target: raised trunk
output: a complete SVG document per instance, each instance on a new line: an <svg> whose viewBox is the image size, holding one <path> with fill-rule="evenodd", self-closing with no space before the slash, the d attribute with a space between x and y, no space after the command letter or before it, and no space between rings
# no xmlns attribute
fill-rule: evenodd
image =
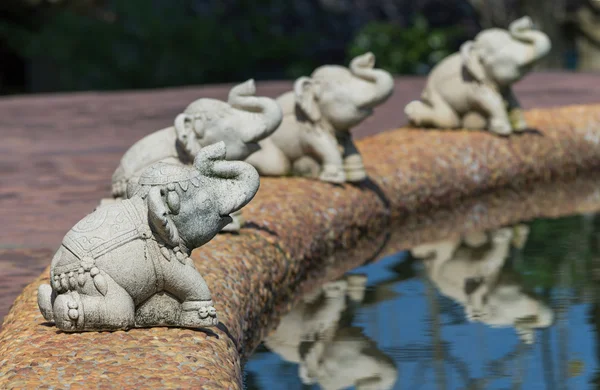
<svg viewBox="0 0 600 390"><path fill-rule="evenodd" d="M512 36L519 41L532 45L532 56L529 60L528 64L536 61L548 54L552 46L549 37L544 33L530 28L531 22L530 18L522 18L512 23L509 29Z"/></svg>
<svg viewBox="0 0 600 390"><path fill-rule="evenodd" d="M218 178L228 178L225 180L219 180L217 185L220 185L219 191L223 191L218 196L222 215L228 215L244 207L254 196L258 190L259 186L259 175L255 168L247 163L239 161L216 161L213 167L213 171Z"/></svg>
<svg viewBox="0 0 600 390"><path fill-rule="evenodd" d="M228 215L238 210L247 204L254 196L258 190L259 186L259 177L258 173L254 167L247 163L239 161L225 161L226 151L225 143L222 141L204 148L198 153L194 162L195 167L201 171L205 176L211 180L211 189L214 188L214 194L218 200L220 215Z"/></svg>
<svg viewBox="0 0 600 390"><path fill-rule="evenodd" d="M383 102L389 98L393 92L394 84L393 78L389 72L379 69L373 69L375 62L375 56L369 52L353 59L350 65L351 72L356 76L368 82L373 84L373 93L365 103L360 106L367 107L373 107Z"/></svg>
<svg viewBox="0 0 600 390"><path fill-rule="evenodd" d="M232 88L229 94L228 101L232 107L239 109L248 113L249 117L248 127L243 128L244 142L256 142L272 133L278 127L282 120L282 114L281 109L277 103L272 99L264 97L258 97L254 96L256 92L255 81L251 79Z"/></svg>

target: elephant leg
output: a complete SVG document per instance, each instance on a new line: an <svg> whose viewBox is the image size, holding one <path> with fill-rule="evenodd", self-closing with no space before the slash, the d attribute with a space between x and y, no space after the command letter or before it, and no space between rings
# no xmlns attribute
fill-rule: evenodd
<svg viewBox="0 0 600 390"><path fill-rule="evenodd" d="M362 274L351 274L346 276L346 279L348 283L348 290L347 294L350 299L355 302L359 303L363 301L365 294L367 282L367 276Z"/></svg>
<svg viewBox="0 0 600 390"><path fill-rule="evenodd" d="M294 161L292 170L295 176L307 177L312 178L318 178L321 170L320 163L310 156L303 156L295 161Z"/></svg>
<svg viewBox="0 0 600 390"><path fill-rule="evenodd" d="M250 155L245 161L256 168L260 175L267 176L283 176L288 175L291 171L291 163L285 154L269 138L260 142L261 149Z"/></svg>
<svg viewBox="0 0 600 390"><path fill-rule="evenodd" d="M232 222L225 226L221 231L224 232L233 232L231 233L239 232L245 221L241 209L230 214L231 219L232 217Z"/></svg>
<svg viewBox="0 0 600 390"><path fill-rule="evenodd" d="M46 321L54 321L53 306L54 302L56 298L56 293L49 284L41 284L38 289L38 305L41 312Z"/></svg>
<svg viewBox="0 0 600 390"><path fill-rule="evenodd" d="M55 300L53 306L54 321L57 327L63 331L70 332L93 330L112 330L127 329L134 326L135 305L130 295L109 276L105 274L103 276L107 283L106 294L89 295L73 291L58 295Z"/></svg>
<svg viewBox="0 0 600 390"><path fill-rule="evenodd" d="M218 324L217 314L213 304L210 291L205 281L199 272L195 268L192 260L188 257L180 261L176 260L166 261L162 264L164 275L164 290L177 298L181 303L181 313L178 326L195 328L213 326Z"/></svg>
<svg viewBox="0 0 600 390"><path fill-rule="evenodd" d="M343 148L343 164L347 182L360 182L366 179L367 175L362 158L352 139L352 137L349 131L338 132L337 137L338 141Z"/></svg>
<svg viewBox="0 0 600 390"><path fill-rule="evenodd" d="M304 142L310 154L315 156L317 160L321 161L322 168L318 179L325 181L335 183L345 183L346 177L343 167L343 163L342 156L339 145L336 138L331 134L321 130L316 130L304 134Z"/></svg>
<svg viewBox="0 0 600 390"><path fill-rule="evenodd" d="M513 92L512 88L508 88L505 94L505 102L507 109L510 123L513 130L517 132L521 132L527 129L528 125L526 121L521 107L519 102Z"/></svg>
<svg viewBox="0 0 600 390"><path fill-rule="evenodd" d="M482 110L489 115L489 129L490 131L500 135L507 135L511 133L512 129L508 116L504 100L500 93L486 85L481 85L476 87L473 96L474 101L478 108Z"/></svg>
<svg viewBox="0 0 600 390"><path fill-rule="evenodd" d="M462 127L468 130L486 130L488 127L488 120L482 113L475 111L470 111L465 114L462 119Z"/></svg>
<svg viewBox="0 0 600 390"><path fill-rule="evenodd" d="M476 248L480 247L489 242L488 236L485 232L479 231L475 231L473 232L469 232L464 235L463 240L466 245L472 248Z"/></svg>
<svg viewBox="0 0 600 390"><path fill-rule="evenodd" d="M461 122L457 113L436 91L430 90L425 96L427 97L426 101L411 101L405 108L405 112L412 124L417 126L441 128L456 128L460 127Z"/></svg>

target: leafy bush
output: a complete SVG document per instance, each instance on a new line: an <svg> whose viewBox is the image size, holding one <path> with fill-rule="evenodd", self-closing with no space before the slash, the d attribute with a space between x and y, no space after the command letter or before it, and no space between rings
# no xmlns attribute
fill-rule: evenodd
<svg viewBox="0 0 600 390"><path fill-rule="evenodd" d="M463 35L461 29L454 27L431 29L423 16L417 16L412 24L406 28L396 24L381 22L373 22L366 25L356 36L348 48L348 55L352 57L368 51L374 52L378 66L396 74L427 74L435 64L458 49L458 38Z"/></svg>
<svg viewBox="0 0 600 390"><path fill-rule="evenodd" d="M216 6L207 13L194 11L192 1L164 2L141 0L113 1L104 9L83 13L67 8L59 9L36 31L5 23L0 24L0 35L21 55L32 60L52 64L59 89L66 90L140 88L237 81L252 77L293 77L310 72L318 64L310 52L314 40L318 38L317 33L308 32L290 33L274 31L274 26L282 23L276 18L285 18L294 13L294 8L285 5L273 6L278 0L238 0L235 7Z"/></svg>
<svg viewBox="0 0 600 390"><path fill-rule="evenodd" d="M311 73L313 69L325 63L348 63L348 54L352 57L370 50L377 55L378 65L395 73L424 74L434 64L453 50L454 29L430 29L424 18L419 16L409 29L381 22L368 24L355 36L358 26L348 19L349 15L332 12L321 6L318 0L281 1L277 0L152 0L129 0L97 1L89 0L54 6L41 6L32 14L16 23L0 22L0 38L22 57L36 65L36 75L50 84L49 90L132 89L240 81L250 78L263 79L294 78ZM345 48L351 40L350 50Z"/></svg>

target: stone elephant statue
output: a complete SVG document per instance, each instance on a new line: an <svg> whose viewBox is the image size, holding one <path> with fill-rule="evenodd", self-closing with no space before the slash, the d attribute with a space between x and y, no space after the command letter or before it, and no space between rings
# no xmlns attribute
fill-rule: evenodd
<svg viewBox="0 0 600 390"><path fill-rule="evenodd" d="M126 151L112 177L112 194L114 198L127 198L127 186L130 181L134 181L145 168L158 161L183 164L191 164L195 155L201 148L221 141L225 142L227 150L226 160L243 160L259 149L258 141L268 136L278 127L282 120L282 113L280 107L273 99L255 96L256 90L254 81L252 79L231 88L227 102L205 98L194 101L175 119L173 126L157 131L139 140ZM232 215L233 221L223 230L238 231L242 223L241 212Z"/></svg>
<svg viewBox="0 0 600 390"><path fill-rule="evenodd" d="M350 130L372 114L373 108L387 100L393 92L394 84L392 76L386 70L374 69L375 57L371 52L352 59L349 68L333 65L322 66L316 69L310 77L301 77L295 81L293 91L284 94L277 99L283 111L283 121L276 131L270 136L259 142L261 149L245 160L255 166L261 175L270 176L282 176L292 174L318 178L325 181L337 183L362 181L367 177L361 157L352 140Z"/></svg>
<svg viewBox="0 0 600 390"><path fill-rule="evenodd" d="M224 161L227 152L224 143L220 142L200 150L191 166L161 162L155 163L140 174L136 193L129 198L102 205L75 225L65 236L51 263L50 284L40 285L38 292L38 305L45 319L54 322L59 329L70 332L77 331L114 330L135 327L168 326L197 327L214 326L219 324L209 288L189 257L192 250L210 241L231 219L229 215L249 202L259 188L259 175L251 165L240 161Z"/></svg>
<svg viewBox="0 0 600 390"><path fill-rule="evenodd" d="M468 320L472 322L481 322L492 327L502 327L513 326L524 343L532 343L534 338L534 329L551 326L553 319L553 312L546 304L523 288L504 265L510 254L511 246L522 248L525 244L529 231L527 225L518 225L511 228L503 228L488 233L480 232L470 233L461 237L439 242L420 245L412 249L411 253L414 257L423 259L427 275L440 292L463 306Z"/></svg>
<svg viewBox="0 0 600 390"><path fill-rule="evenodd" d="M397 371L394 361L379 350L376 344L362 333L362 329L352 326L352 306L360 305L363 300L367 281L365 276L353 274L336 281L327 283L303 297L301 303L282 319L276 330L264 340L266 346L287 361L299 364L299 375L305 385L318 383L320 387L326 390L344 389L354 386L358 389L392 389L397 377Z"/></svg>
<svg viewBox="0 0 600 390"><path fill-rule="evenodd" d="M524 17L511 23L508 30L494 28L481 31L473 41L464 42L459 52L447 57L434 68L428 77L421 101L412 101L405 107L405 112L412 124L418 126L441 128L452 128L485 129L500 135L506 135L527 129L527 125L518 101L512 90L512 85L526 75L535 63L551 50L551 42L547 35L534 29L532 21L529 17Z"/></svg>

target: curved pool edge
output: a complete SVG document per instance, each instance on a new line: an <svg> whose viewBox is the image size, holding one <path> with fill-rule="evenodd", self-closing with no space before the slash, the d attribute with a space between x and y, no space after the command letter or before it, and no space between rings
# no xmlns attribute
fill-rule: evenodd
<svg viewBox="0 0 600 390"><path fill-rule="evenodd" d="M248 224L239 235L223 234L193 253L193 258L212 291L220 319L225 326L208 333L195 330L159 328L131 330L127 332L64 334L44 324L36 302L36 287L47 278L47 271L23 290L5 319L0 335L0 388L66 384L95 385L102 387L175 387L240 388L242 384L242 362L293 305L295 299L316 285L336 277L365 262L434 238L446 230L491 228L522 220L600 210L600 177L590 173L600 166L600 105L528 111L527 118L535 131L505 139L481 132L400 129L380 134L357 142L370 177L368 182L358 186L338 186L309 180L264 178L257 196L243 211Z"/></svg>

